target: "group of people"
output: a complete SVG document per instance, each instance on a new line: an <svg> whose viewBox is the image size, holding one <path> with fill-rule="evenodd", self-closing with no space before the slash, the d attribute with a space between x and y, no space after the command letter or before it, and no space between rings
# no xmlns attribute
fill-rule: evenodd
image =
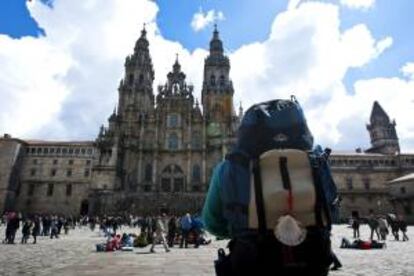
<svg viewBox="0 0 414 276"><path fill-rule="evenodd" d="M33 239L33 244L37 244L37 236L50 236L51 239L58 238L61 233L63 228L65 234L68 234L69 230L73 225L73 219L69 217L66 218L62 216L52 215L43 215L23 216L22 214L14 212L6 212L2 218L2 220L6 225L5 237L2 243L11 244L15 244L16 233L20 227L21 229L21 243L26 245L31 235Z"/></svg>
<svg viewBox="0 0 414 276"><path fill-rule="evenodd" d="M374 233L378 240L386 241L387 235L391 232L395 240L400 240L400 236L399 232L401 232L402 241L408 241L409 239L407 235L407 223L401 215L390 214L384 215L380 215L376 216L371 213L366 221L370 229L370 240L374 240ZM363 220L357 215L353 215L350 220L350 224L353 230L353 235L354 239L360 239L360 233L359 229L361 224Z"/></svg>
<svg viewBox="0 0 414 276"><path fill-rule="evenodd" d="M139 217L129 220L120 219L116 217L111 217L95 218L91 220L91 230L95 230L93 224L100 221L100 230L107 239L106 244L97 244L97 251L130 250L131 247L145 247L151 244L150 252L154 253L156 244L162 244L166 252L169 252L171 247L177 245L181 248L188 248L189 244L194 244L195 249L202 245L212 242L206 237L203 224L201 218L197 215L192 216L188 213L182 216L176 216L174 215L168 216L164 213L157 216L151 216ZM139 235L132 233L125 233L121 234L117 232L123 224L133 227L138 227L140 231Z"/></svg>

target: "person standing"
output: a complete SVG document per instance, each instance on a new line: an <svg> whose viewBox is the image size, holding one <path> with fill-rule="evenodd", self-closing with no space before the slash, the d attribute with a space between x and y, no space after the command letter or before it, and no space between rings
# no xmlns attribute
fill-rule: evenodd
<svg viewBox="0 0 414 276"><path fill-rule="evenodd" d="M154 250L156 243L161 242L163 245L166 252L170 252L170 250L168 247L165 235L167 231L166 220L165 214L162 214L162 216L158 216L155 220L155 230L153 235L152 244L150 251L151 253L155 253L155 250Z"/></svg>
<svg viewBox="0 0 414 276"><path fill-rule="evenodd" d="M371 213L368 220L368 224L370 228L371 231L370 236L370 240L373 240L374 236L374 231L376 235L378 240L380 240L380 237L378 229L379 225L378 221L375 217L373 213Z"/></svg>
<svg viewBox="0 0 414 276"><path fill-rule="evenodd" d="M17 231L20 226L20 217L18 214L14 213L12 213L9 221L7 227L11 227L7 230L10 230L5 232L8 232L9 237L8 238L8 243L13 244L14 244L15 236Z"/></svg>
<svg viewBox="0 0 414 276"><path fill-rule="evenodd" d="M22 230L22 236L21 243L23 244L27 244L27 240L29 239L31 231L32 225L32 221L31 223L30 219L26 219L23 225Z"/></svg>
<svg viewBox="0 0 414 276"><path fill-rule="evenodd" d="M181 235L180 248L184 248L183 247L184 244L185 248L188 248L188 240L189 234L191 230L192 226L192 221L191 216L188 212L186 215L182 217L180 221L181 229Z"/></svg>
<svg viewBox="0 0 414 276"><path fill-rule="evenodd" d="M387 223L385 219L386 218L384 218L380 216L379 218L378 216L379 232L380 232L381 240L386 240L386 238L389 232Z"/></svg>
<svg viewBox="0 0 414 276"><path fill-rule="evenodd" d="M174 242L176 234L177 227L176 224L176 217L172 215L168 222L168 234L167 238L168 240L168 245L169 247L173 247L174 246Z"/></svg>
<svg viewBox="0 0 414 276"><path fill-rule="evenodd" d="M38 243L37 242L37 237L40 233L40 220L38 216L35 216L33 223L32 235L34 240L33 243L34 244Z"/></svg>
<svg viewBox="0 0 414 276"><path fill-rule="evenodd" d="M360 236L360 230L359 232L360 225L360 221L358 216L353 216L352 219L352 226L351 224L353 231L353 235L354 239L359 238Z"/></svg>
<svg viewBox="0 0 414 276"><path fill-rule="evenodd" d="M402 240L404 241L408 241L409 239L406 233L407 231L407 224L403 217L400 215L398 218L398 222L399 230L401 230L402 234Z"/></svg>
<svg viewBox="0 0 414 276"><path fill-rule="evenodd" d="M58 235L58 228L57 223L58 225L57 217L53 217L51 220L50 240L54 238L52 237L59 238Z"/></svg>

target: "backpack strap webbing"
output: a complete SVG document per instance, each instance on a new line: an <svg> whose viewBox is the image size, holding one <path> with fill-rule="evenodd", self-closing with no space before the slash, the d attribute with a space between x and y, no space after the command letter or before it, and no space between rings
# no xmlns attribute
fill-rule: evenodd
<svg viewBox="0 0 414 276"><path fill-rule="evenodd" d="M267 228L265 214L264 202L262 188L262 183L260 167L259 160L255 158L252 162L253 166L252 170L254 179L255 198L257 215L258 219L259 233L260 238L264 241L266 236Z"/></svg>
<svg viewBox="0 0 414 276"><path fill-rule="evenodd" d="M315 210L316 222L318 226L323 227L325 226L323 221L322 214L324 214L327 221L326 222L328 226L332 224L331 214L329 208L327 200L324 193L321 181L320 169L321 169L322 162L326 162L327 161L320 157L319 156L316 160L316 165L315 162L312 166L312 171L317 198L316 201Z"/></svg>
<svg viewBox="0 0 414 276"><path fill-rule="evenodd" d="M283 187L284 189L288 191L288 209L290 213L293 209L293 196L292 191L291 182L288 169L287 164L288 161L286 157L280 157L279 160L279 170L280 170Z"/></svg>

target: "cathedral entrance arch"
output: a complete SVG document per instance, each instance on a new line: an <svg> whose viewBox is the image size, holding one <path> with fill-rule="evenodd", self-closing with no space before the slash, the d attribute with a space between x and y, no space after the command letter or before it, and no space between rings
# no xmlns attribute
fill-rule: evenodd
<svg viewBox="0 0 414 276"><path fill-rule="evenodd" d="M180 166L173 164L171 164L166 166L163 170L161 174L161 191L164 192L180 192L184 191L184 182L185 180L184 173Z"/></svg>
<svg viewBox="0 0 414 276"><path fill-rule="evenodd" d="M89 212L89 201L87 199L83 199L85 200L82 200L80 208L80 215L83 216L87 215Z"/></svg>

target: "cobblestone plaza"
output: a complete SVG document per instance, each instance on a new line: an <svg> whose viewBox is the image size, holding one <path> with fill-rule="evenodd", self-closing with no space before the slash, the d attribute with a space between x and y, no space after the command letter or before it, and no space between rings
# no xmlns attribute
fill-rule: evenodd
<svg viewBox="0 0 414 276"><path fill-rule="evenodd" d="M72 230L68 236L63 235L58 240L41 237L37 244L0 245L0 275L92 275L214 275L213 261L216 256L217 249L226 245L226 241L214 241L208 245L197 249L191 248L185 249L173 248L170 253L165 253L161 246L156 247L157 253L153 254L149 253L149 247L128 252L99 253L95 252L95 244L104 240L97 231L93 232L86 228ZM339 249L339 244L342 237L351 238L352 230L343 225L334 227L333 236L334 250L343 264L343 269L332 272L328 275L339 276L371 275L392 276L402 275L407 276L414 275L414 241L398 242L391 240L387 242L387 248L382 250L351 250ZM364 225L361 228L361 237L365 240L368 236L368 226ZM412 238L414 234L414 227L409 227L408 236ZM137 232L137 228L131 229L124 228L120 231ZM4 235L4 227L0 227L0 234Z"/></svg>

